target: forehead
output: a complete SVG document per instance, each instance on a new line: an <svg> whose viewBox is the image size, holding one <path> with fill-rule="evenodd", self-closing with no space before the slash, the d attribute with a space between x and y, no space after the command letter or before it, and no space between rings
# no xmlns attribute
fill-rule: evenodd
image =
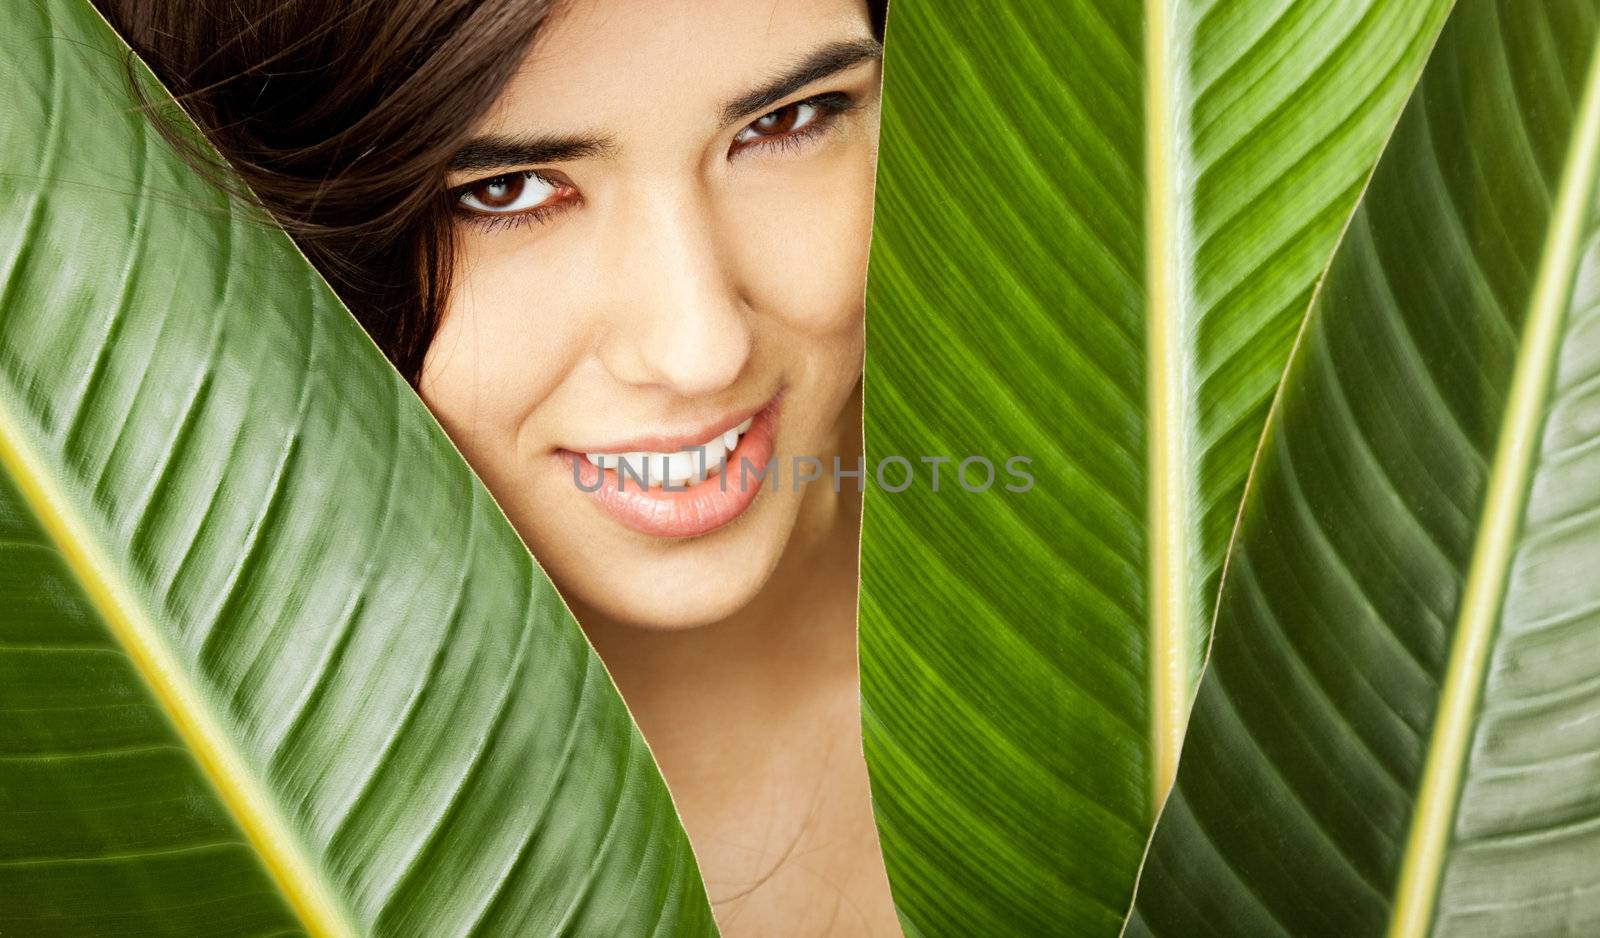
<svg viewBox="0 0 1600 938"><path fill-rule="evenodd" d="M871 27L864 0L568 0L546 21L526 59L476 129L486 133L533 130L556 133L599 131L623 133L643 123L716 121L720 105L799 62L809 52L832 41L871 38Z"/></svg>

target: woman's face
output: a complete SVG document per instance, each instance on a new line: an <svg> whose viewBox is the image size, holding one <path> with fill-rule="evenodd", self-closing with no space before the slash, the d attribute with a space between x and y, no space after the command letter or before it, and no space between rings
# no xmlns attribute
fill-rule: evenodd
<svg viewBox="0 0 1600 938"><path fill-rule="evenodd" d="M804 498L832 497L831 462L847 433L858 432L849 403L862 374L863 300L876 154L880 60L863 0L704 0L666 4L618 0L577 0L548 20L526 61L455 159L447 182L458 195L458 258L452 290L422 371L421 394L568 599L620 621L672 629L717 621L747 604L768 580L788 541ZM794 486L794 458L815 456L825 468L820 481ZM763 468L778 472L778 485L755 478Z"/></svg>

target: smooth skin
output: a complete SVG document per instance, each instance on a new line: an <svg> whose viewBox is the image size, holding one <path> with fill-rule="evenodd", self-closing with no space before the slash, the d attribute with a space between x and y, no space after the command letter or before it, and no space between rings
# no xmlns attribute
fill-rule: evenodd
<svg viewBox="0 0 1600 938"><path fill-rule="evenodd" d="M618 685L661 766L696 853L720 925L727 936L899 935L878 845L861 745L856 643L860 495L850 479L836 492L827 477L795 489L787 473L796 455L853 468L862 453L863 300L875 170L881 62L861 0L697 0L663 4L618 0L573 0L548 21L522 68L477 127L448 181L460 200L458 266L441 325L424 363L420 392L559 588ZM656 537L628 529L577 488L560 452L609 440L686 433L766 402L781 391L774 452L783 478L729 524L691 538Z"/></svg>

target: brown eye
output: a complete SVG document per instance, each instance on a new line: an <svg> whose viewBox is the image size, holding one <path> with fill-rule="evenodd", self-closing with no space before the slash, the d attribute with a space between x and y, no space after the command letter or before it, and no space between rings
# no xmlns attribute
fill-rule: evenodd
<svg viewBox="0 0 1600 938"><path fill-rule="evenodd" d="M503 209L515 203L525 186L524 176L518 175L499 177L480 184L470 191L480 205L490 209Z"/></svg>
<svg viewBox="0 0 1600 938"><path fill-rule="evenodd" d="M734 144L738 147L767 140L777 140L807 132L823 115L823 106L812 101L800 101L775 110L756 119L734 136Z"/></svg>
<svg viewBox="0 0 1600 938"><path fill-rule="evenodd" d="M792 104L765 115L753 122L751 126L761 135L779 135L792 131L800 119L800 113L801 107L797 104Z"/></svg>
<svg viewBox="0 0 1600 938"><path fill-rule="evenodd" d="M458 197L459 204L467 211L479 214L505 215L531 211L571 197L575 192L569 185L548 179L536 172L526 171L489 178L462 188Z"/></svg>

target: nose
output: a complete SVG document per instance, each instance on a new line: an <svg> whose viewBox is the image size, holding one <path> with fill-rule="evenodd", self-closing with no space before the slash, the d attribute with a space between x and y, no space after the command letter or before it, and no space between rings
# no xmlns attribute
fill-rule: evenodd
<svg viewBox="0 0 1600 938"><path fill-rule="evenodd" d="M708 396L733 385L751 360L752 312L741 284L731 240L737 233L719 222L708 194L697 185L657 186L633 199L632 209L616 214L607 279L611 280L609 328L601 350L602 363L617 380L633 386L658 386L683 397Z"/></svg>

